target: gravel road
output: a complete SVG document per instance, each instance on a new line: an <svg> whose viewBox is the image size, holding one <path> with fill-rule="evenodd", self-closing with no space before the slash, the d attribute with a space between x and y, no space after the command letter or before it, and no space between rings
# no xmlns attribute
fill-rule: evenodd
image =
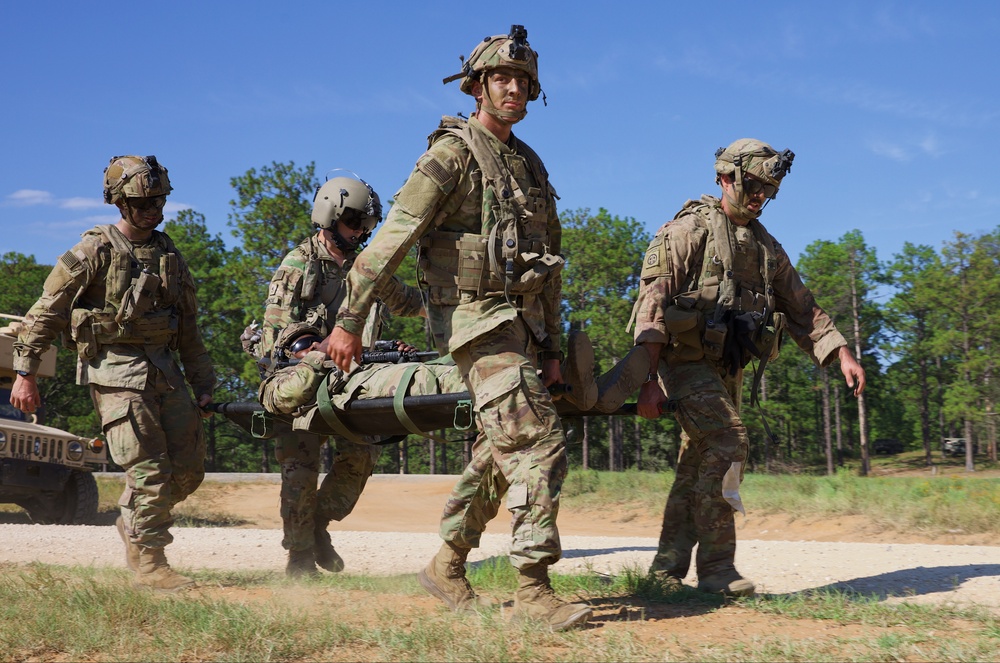
<svg viewBox="0 0 1000 663"><path fill-rule="evenodd" d="M780 594L825 587L836 587L884 597L891 602L925 603L986 606L1000 612L1000 547L746 540L739 543L737 563L743 573L757 582L760 591ZM124 566L122 545L113 526L51 526L0 524L0 562ZM178 569L256 569L280 571L284 566L284 553L279 529L174 528L175 542L167 549L170 560ZM433 533L410 533L334 531L334 544L347 562L347 572L378 574L414 573L421 568L440 546L440 539ZM553 569L564 574L591 570L612 574L631 566L648 567L657 545L653 538L563 536L564 558ZM469 556L471 563L505 553L509 537L500 534L485 534L482 547Z"/></svg>

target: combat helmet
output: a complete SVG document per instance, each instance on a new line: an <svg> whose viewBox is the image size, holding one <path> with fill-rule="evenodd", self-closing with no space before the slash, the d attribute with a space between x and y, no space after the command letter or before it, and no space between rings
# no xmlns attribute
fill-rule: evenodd
<svg viewBox="0 0 1000 663"><path fill-rule="evenodd" d="M523 25L511 25L510 33L506 35L496 35L487 37L477 45L467 59L463 59L462 71L443 80L445 84L461 78L460 90L469 95L473 95L473 83L478 82L485 86L485 77L493 70L503 67L519 70L528 74L529 82L528 102L536 100L541 92L538 74L538 55L530 46L527 40L527 32ZM499 114L503 120L520 120L527 114L526 109L517 113L491 108L486 108L492 114Z"/></svg>
<svg viewBox="0 0 1000 663"><path fill-rule="evenodd" d="M353 252L368 239L382 218L382 209L379 197L372 187L362 179L343 176L330 179L318 188L314 198L311 219L314 227L333 231L334 240L341 250ZM346 241L335 229L336 221L340 221L353 231L363 227L364 231L356 245Z"/></svg>
<svg viewBox="0 0 1000 663"><path fill-rule="evenodd" d="M112 157L103 174L103 194L105 203L114 204L121 200L129 198L144 198L168 195L172 189L166 168L159 163L153 154L145 157L129 155Z"/></svg>
<svg viewBox="0 0 1000 663"><path fill-rule="evenodd" d="M276 338L273 353L276 360L286 360L294 357L295 353L309 348L314 343L322 342L324 338L319 329L313 325L305 322L296 322L290 324L280 331Z"/></svg>
<svg viewBox="0 0 1000 663"><path fill-rule="evenodd" d="M789 149L778 152L768 144L755 139L744 138L735 141L725 148L720 147L715 154L716 181L720 182L722 175L732 175L735 199L727 197L734 210L739 216L748 220L758 217L770 200L775 198L782 179L790 170L795 154ZM748 173L761 184L753 184L764 192L766 199L760 210L755 213L745 207L747 182L744 178Z"/></svg>

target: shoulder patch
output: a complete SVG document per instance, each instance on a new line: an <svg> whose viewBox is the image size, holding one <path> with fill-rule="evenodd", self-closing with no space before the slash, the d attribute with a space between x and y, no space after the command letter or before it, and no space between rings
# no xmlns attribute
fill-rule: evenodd
<svg viewBox="0 0 1000 663"><path fill-rule="evenodd" d="M440 187L445 189L452 180L452 175L444 165L439 161L435 155L428 153L420 158L417 163L417 169L435 182Z"/></svg>
<svg viewBox="0 0 1000 663"><path fill-rule="evenodd" d="M71 251L68 251L60 256L59 260L67 270L72 273L78 269L81 263L76 254Z"/></svg>
<svg viewBox="0 0 1000 663"><path fill-rule="evenodd" d="M666 276L672 273L672 263L669 248L668 240L665 234L655 236L648 248L644 258L641 273L641 279L651 279Z"/></svg>

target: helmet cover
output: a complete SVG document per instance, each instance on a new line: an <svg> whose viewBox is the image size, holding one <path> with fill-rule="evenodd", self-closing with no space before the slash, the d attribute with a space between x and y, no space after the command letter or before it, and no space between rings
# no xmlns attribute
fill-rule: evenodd
<svg viewBox="0 0 1000 663"><path fill-rule="evenodd" d="M168 195L172 189L166 169L159 163L154 155L144 156L129 155L112 157L103 174L103 192L105 203L114 204L123 199L152 197Z"/></svg>
<svg viewBox="0 0 1000 663"><path fill-rule="evenodd" d="M462 92L473 96L473 84L477 82L484 83L484 76L493 70L500 68L510 68L525 72L530 80L528 101L536 100L540 93L537 61L538 55L530 46L527 40L527 32L522 25L512 25L509 34L487 37L475 47L468 58L464 60L461 72L445 79L445 83L461 78L460 88Z"/></svg>

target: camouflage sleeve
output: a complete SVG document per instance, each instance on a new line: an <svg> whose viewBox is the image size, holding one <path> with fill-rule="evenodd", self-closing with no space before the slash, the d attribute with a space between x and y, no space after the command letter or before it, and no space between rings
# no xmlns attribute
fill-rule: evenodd
<svg viewBox="0 0 1000 663"><path fill-rule="evenodd" d="M216 377L211 356L209 355L199 328L197 317L198 310L195 283L186 262L180 259L182 292L178 305L178 352L186 379L191 385L197 398L203 394L213 395L216 383Z"/></svg>
<svg viewBox="0 0 1000 663"><path fill-rule="evenodd" d="M299 363L278 370L261 384L258 399L268 412L283 414L293 413L299 408L314 402L318 388L329 371L324 365L326 358L325 353L313 351L306 354Z"/></svg>
<svg viewBox="0 0 1000 663"><path fill-rule="evenodd" d="M424 308L420 290L415 287L407 285L394 276L386 282L385 286L378 296L394 316L405 317L419 317Z"/></svg>
<svg viewBox="0 0 1000 663"><path fill-rule="evenodd" d="M453 148L453 142L442 140L435 143L420 159L404 185L394 196L394 202L385 222L370 243L357 258L347 278L352 294L350 304L341 309L337 317L337 325L352 333L361 335L365 319L378 294L386 288L388 282L415 243L428 231L436 214L445 199L455 188L464 169L461 152Z"/></svg>
<svg viewBox="0 0 1000 663"><path fill-rule="evenodd" d="M781 245L774 241L778 265L775 273L774 282L777 310L786 315L786 329L795 342L821 366L827 366L836 359L838 348L847 345L847 341L837 329L832 319L816 302L812 293L804 284Z"/></svg>
<svg viewBox="0 0 1000 663"><path fill-rule="evenodd" d="M547 341L551 350L558 351L561 346L562 325L561 310L561 299L562 277L561 272L547 278L541 299L544 315L545 329L548 335ZM550 197L549 204L550 214L548 222L548 231L550 251L553 255L561 255L561 223L556 208L556 202L554 197Z"/></svg>
<svg viewBox="0 0 1000 663"><path fill-rule="evenodd" d="M23 327L13 347L13 369L34 373L38 371L42 355L51 345L55 339L70 323L72 309L76 300L88 287L100 270L101 263L100 246L96 241L83 240L60 257L44 282L42 295L28 311Z"/></svg>
<svg viewBox="0 0 1000 663"><path fill-rule="evenodd" d="M702 261L706 231L694 223L692 217L682 217L665 224L659 229L644 254L638 297L633 308L632 319L635 325L634 342L666 344L669 340L664 319L664 313L676 296L682 293L692 274Z"/></svg>
<svg viewBox="0 0 1000 663"><path fill-rule="evenodd" d="M297 248L286 256L272 278L268 290L262 327L261 346L260 350L263 356L270 356L279 332L290 324L299 320L301 301L301 285L304 272L302 268L305 258L296 259Z"/></svg>

